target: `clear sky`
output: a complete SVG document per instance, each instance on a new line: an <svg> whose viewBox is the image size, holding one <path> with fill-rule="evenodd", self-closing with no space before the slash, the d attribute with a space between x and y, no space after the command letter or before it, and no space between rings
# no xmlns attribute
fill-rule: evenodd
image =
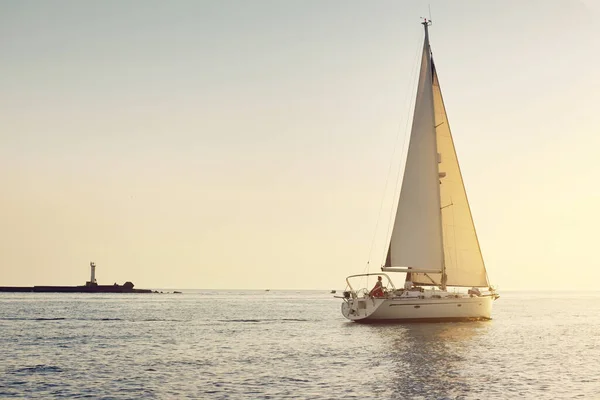
<svg viewBox="0 0 600 400"><path fill-rule="evenodd" d="M600 280L598 243L600 220L600 131L597 107L600 102L600 0L408 1L316 0L294 1L6 1L0 1L0 285L83 284L88 278L88 263L95 260L99 283L133 281L137 287L167 288L310 289L343 288L346 275L364 272L368 259L374 272L383 260L393 208L393 193L414 98L415 72L423 35L419 17L432 14L431 40L433 52L483 254L492 284L501 289L593 289Z"/></svg>

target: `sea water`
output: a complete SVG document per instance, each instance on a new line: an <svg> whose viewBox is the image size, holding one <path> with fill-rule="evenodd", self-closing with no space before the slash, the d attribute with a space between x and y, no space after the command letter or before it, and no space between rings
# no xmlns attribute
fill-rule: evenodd
<svg viewBox="0 0 600 400"><path fill-rule="evenodd" d="M181 294L56 294L0 293L0 398L87 398L120 399L148 398L243 399L504 399L572 398L600 399L600 292L505 292L494 304L493 320L484 322L366 325L345 321L340 312L340 301L327 291L188 291Z"/></svg>

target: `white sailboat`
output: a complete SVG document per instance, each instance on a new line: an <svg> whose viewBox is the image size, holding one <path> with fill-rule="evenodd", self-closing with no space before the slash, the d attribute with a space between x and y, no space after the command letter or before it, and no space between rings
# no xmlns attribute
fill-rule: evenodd
<svg viewBox="0 0 600 400"><path fill-rule="evenodd" d="M379 273L352 275L346 279L348 287L343 296L342 313L346 318L357 322L396 321L430 321L491 319L492 302L499 297L489 283L460 170L429 42L428 28L432 23L425 18L423 24L425 33L419 80L410 139L399 200L386 260ZM380 276L388 281L381 280L381 290L354 289L351 282L368 276ZM404 287L396 289L388 273L406 273ZM470 288L466 293L459 288Z"/></svg>

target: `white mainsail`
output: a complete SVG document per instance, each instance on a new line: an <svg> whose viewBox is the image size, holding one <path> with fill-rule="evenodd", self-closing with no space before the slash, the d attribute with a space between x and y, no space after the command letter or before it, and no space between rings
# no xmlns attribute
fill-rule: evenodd
<svg viewBox="0 0 600 400"><path fill-rule="evenodd" d="M410 268L415 270L442 271L443 265L443 254L437 158L432 85L432 68L427 31L423 49L419 81L409 145L400 196L389 248L386 267Z"/></svg>
<svg viewBox="0 0 600 400"><path fill-rule="evenodd" d="M410 141L398 208L384 270L392 270L396 267L410 267L412 272L410 278L415 284L424 285L483 287L489 286L488 280L459 166L437 75L431 55L426 24L422 63ZM443 270L446 276L446 282L442 281Z"/></svg>

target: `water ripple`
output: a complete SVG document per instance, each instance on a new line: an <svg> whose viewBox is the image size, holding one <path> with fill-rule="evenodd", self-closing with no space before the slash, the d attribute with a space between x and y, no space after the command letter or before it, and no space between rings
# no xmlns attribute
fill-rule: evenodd
<svg viewBox="0 0 600 400"><path fill-rule="evenodd" d="M49 365L40 364L35 366L19 368L13 371L9 371L8 374L12 373L17 375L22 374L28 375L29 374L34 374L55 373L59 373L63 371L60 367Z"/></svg>
<svg viewBox="0 0 600 400"><path fill-rule="evenodd" d="M416 399L597 398L600 388L597 378L597 363L600 358L600 294L586 296L522 296L506 294L496 304L492 322L386 325L361 325L345 321L339 313L339 301L319 292L240 293L209 295L202 293L157 300L142 296L98 298L33 294L0 298L0 398L96 398L119 399L143 398L258 399L390 399L405 398Z"/></svg>

